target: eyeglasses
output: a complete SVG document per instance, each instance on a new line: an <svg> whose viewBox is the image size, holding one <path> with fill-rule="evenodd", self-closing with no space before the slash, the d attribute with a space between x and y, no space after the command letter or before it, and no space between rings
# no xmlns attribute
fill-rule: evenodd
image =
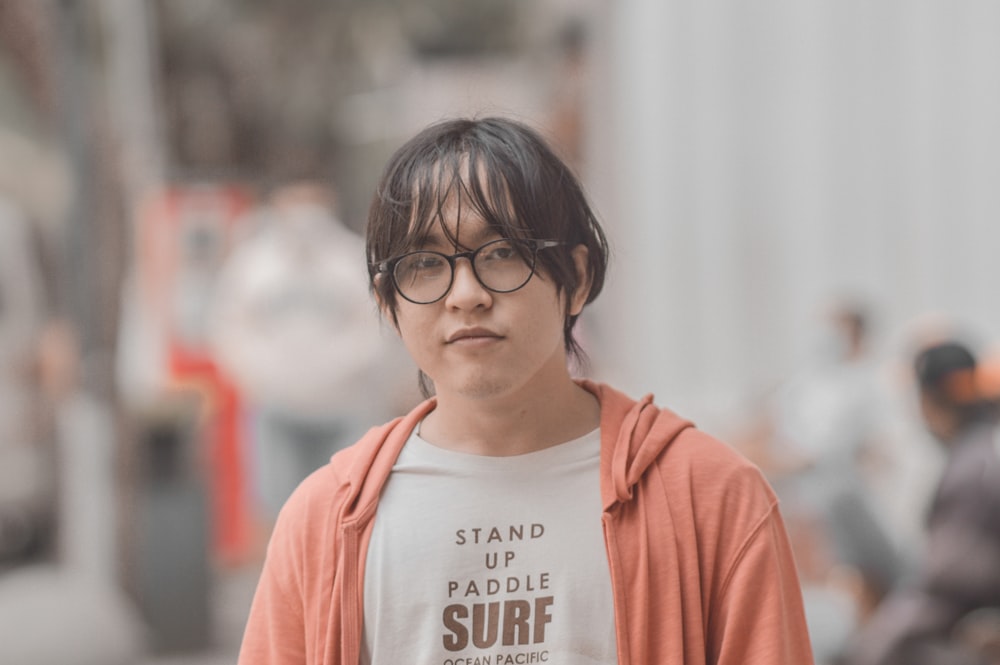
<svg viewBox="0 0 1000 665"><path fill-rule="evenodd" d="M564 243L550 240L521 240L499 239L487 243L474 250L447 255L436 251L424 250L412 252L377 263L377 272L390 274L397 292L405 299L416 304L431 304L445 297L453 284L456 260L462 258L469 260L476 279L487 290L498 293L507 293L515 291L525 286L535 272L536 255L539 250L555 247Z"/></svg>

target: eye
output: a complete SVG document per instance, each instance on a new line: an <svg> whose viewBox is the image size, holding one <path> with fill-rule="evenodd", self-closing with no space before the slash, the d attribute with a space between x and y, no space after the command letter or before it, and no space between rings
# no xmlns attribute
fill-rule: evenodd
<svg viewBox="0 0 1000 665"><path fill-rule="evenodd" d="M509 261L519 258L519 255L510 243L505 241L485 246L482 250L481 257L483 260L492 262L497 261Z"/></svg>
<svg viewBox="0 0 1000 665"><path fill-rule="evenodd" d="M435 276L448 270L448 261L440 255L432 252L417 252L402 258L397 265L396 270L397 279L406 279L427 278Z"/></svg>
<svg viewBox="0 0 1000 665"><path fill-rule="evenodd" d="M423 253L414 256L411 268L419 270L433 270L442 268L446 262L443 258L435 254Z"/></svg>

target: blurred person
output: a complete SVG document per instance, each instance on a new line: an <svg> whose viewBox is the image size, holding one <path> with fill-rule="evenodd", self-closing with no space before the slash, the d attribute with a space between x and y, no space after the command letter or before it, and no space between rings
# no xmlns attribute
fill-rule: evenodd
<svg viewBox="0 0 1000 665"><path fill-rule="evenodd" d="M249 424L256 497L267 521L272 521L292 490L311 472L327 463L335 451L356 439L375 418L383 417L394 395L380 395L376 387L388 384L390 354L374 309L367 294L367 280L359 262L364 253L363 239L335 217L333 192L322 184L302 181L277 187L267 204L252 213L247 234L234 248L222 266L217 283L212 328L213 352L221 367L235 382L249 408Z"/></svg>
<svg viewBox="0 0 1000 665"><path fill-rule="evenodd" d="M1000 433L997 426L997 393L986 393L975 355L966 345L952 340L928 346L915 355L914 366L922 418L928 431L946 451L946 463L927 515L925 550L918 570L884 601L857 640L847 661L854 665L985 665L999 662L997 647L1000 643L1000 449Z"/></svg>
<svg viewBox="0 0 1000 665"><path fill-rule="evenodd" d="M855 301L842 301L833 306L826 323L823 352L819 362L796 375L780 388L770 408L773 422L768 463L764 466L784 503L790 507L788 516L792 541L804 580L807 613L818 662L834 660L856 627L895 584L904 563L887 520L872 492L869 465L885 452L890 406L869 353L870 317L865 307Z"/></svg>
<svg viewBox="0 0 1000 665"><path fill-rule="evenodd" d="M812 662L797 576L776 498L758 470L741 456L646 396L637 402L605 384L572 378L567 361L580 350L573 335L577 318L602 289L608 258L608 244L575 176L534 130L509 119L451 120L432 125L403 145L388 162L371 205L367 230L367 258L374 297L420 369L431 397L407 414L371 431L304 482L281 511L248 620L240 657L241 665L321 663L687 663L807 665Z"/></svg>

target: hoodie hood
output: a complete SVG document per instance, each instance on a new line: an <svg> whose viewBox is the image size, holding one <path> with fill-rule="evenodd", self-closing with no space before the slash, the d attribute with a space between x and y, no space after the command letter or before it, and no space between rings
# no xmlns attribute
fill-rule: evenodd
<svg viewBox="0 0 1000 665"><path fill-rule="evenodd" d="M617 503L632 500L634 487L648 468L682 431L693 426L692 422L684 419L667 409L659 408L653 404L653 395L649 394L637 401L607 385L588 380L579 380L578 384L596 396L601 405L601 458L600 463L602 508L607 510ZM368 432L364 440L376 439L379 444L360 446L359 453L346 471L350 487L348 499L343 505L342 521L366 520L374 510L384 482L413 429L437 404L433 397L419 405L405 416Z"/></svg>
<svg viewBox="0 0 1000 665"><path fill-rule="evenodd" d="M436 407L436 398L432 397L417 405L410 413L378 427L372 428L354 447L343 450L334 455L334 460L339 455L349 456L351 450L356 448L356 455L345 469L348 492L339 517L342 523L365 521L373 514L383 487L399 454L412 432L424 417Z"/></svg>
<svg viewBox="0 0 1000 665"><path fill-rule="evenodd" d="M693 427L693 423L666 409L653 405L653 394L648 394L637 401L607 385L582 379L579 384L597 397L601 405L601 493L603 509L607 511L617 503L630 501L633 497L633 489L646 471L666 448L686 429Z"/></svg>

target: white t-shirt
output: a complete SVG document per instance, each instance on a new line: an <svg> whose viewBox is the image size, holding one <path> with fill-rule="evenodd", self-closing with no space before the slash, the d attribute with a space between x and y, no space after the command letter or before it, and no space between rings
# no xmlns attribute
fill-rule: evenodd
<svg viewBox="0 0 1000 665"><path fill-rule="evenodd" d="M413 434L403 449L381 496L368 552L365 577L363 663L374 665L524 665L535 663L586 665L616 663L613 598L602 528L599 477L600 433L596 430L581 438L533 453L510 457L491 457L459 453L436 447Z"/></svg>

